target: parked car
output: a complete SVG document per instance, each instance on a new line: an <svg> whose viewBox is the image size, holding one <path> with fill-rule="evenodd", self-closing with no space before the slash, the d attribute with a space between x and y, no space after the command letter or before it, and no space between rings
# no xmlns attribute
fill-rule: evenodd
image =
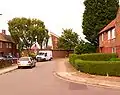
<svg viewBox="0 0 120 95"><path fill-rule="evenodd" d="M52 58L52 51L39 51L39 52L36 57L37 62L38 61L42 61L51 60Z"/></svg>
<svg viewBox="0 0 120 95"><path fill-rule="evenodd" d="M23 57L19 58L19 59L17 63L18 64L18 68L23 67L35 67L36 65L36 60L32 59L34 58L28 57Z"/></svg>

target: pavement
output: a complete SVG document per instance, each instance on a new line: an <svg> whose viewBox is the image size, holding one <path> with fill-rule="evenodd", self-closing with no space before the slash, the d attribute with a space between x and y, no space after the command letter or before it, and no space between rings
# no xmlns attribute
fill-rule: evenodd
<svg viewBox="0 0 120 95"><path fill-rule="evenodd" d="M17 64L14 64L11 66L0 69L0 75L3 74L10 72L17 69L18 68Z"/></svg>
<svg viewBox="0 0 120 95"><path fill-rule="evenodd" d="M81 83L90 85L95 86L103 87L107 88L120 89L120 77L114 77L106 76L92 75L83 73L76 70L72 67L68 61L68 59L63 59L61 62L57 63L57 68L55 74L58 78L68 81L76 83L81 84Z"/></svg>

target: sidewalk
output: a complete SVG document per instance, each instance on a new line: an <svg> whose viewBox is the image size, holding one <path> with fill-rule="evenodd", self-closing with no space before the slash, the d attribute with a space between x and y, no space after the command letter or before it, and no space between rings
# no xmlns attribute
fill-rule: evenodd
<svg viewBox="0 0 120 95"><path fill-rule="evenodd" d="M111 88L120 89L120 77L116 77L102 76L96 75L98 76L94 75L87 74L80 72L79 72L72 67L68 62L68 59L61 59L61 61L57 63L56 62L57 67L55 75L60 78L71 82L80 83L84 83L90 85L99 86Z"/></svg>
<svg viewBox="0 0 120 95"><path fill-rule="evenodd" d="M7 73L8 72L12 71L18 68L19 67L15 64L11 65L13 66L7 67L0 69L0 75L3 74Z"/></svg>

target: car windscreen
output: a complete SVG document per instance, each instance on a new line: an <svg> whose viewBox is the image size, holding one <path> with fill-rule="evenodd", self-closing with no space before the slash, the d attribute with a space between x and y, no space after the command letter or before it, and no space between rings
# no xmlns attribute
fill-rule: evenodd
<svg viewBox="0 0 120 95"><path fill-rule="evenodd" d="M28 61L30 59L28 58L20 58L19 61Z"/></svg>
<svg viewBox="0 0 120 95"><path fill-rule="evenodd" d="M44 55L45 53L40 52L39 55Z"/></svg>

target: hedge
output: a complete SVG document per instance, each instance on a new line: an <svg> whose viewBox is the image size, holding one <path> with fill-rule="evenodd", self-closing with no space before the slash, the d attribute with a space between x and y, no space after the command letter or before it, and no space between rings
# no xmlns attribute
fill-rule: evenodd
<svg viewBox="0 0 120 95"><path fill-rule="evenodd" d="M120 61L120 58L111 58L110 61Z"/></svg>
<svg viewBox="0 0 120 95"><path fill-rule="evenodd" d="M70 54L69 59L69 60L70 63L74 63L75 60L78 59L90 61L107 61L111 59L112 58L117 58L117 55L113 53L113 54L99 53L93 53L89 54L83 54L79 55L75 54Z"/></svg>
<svg viewBox="0 0 120 95"><path fill-rule="evenodd" d="M2 68L7 67L12 65L12 61L10 60L0 60L0 68Z"/></svg>
<svg viewBox="0 0 120 95"><path fill-rule="evenodd" d="M85 61L77 59L76 61L75 59L75 63L74 66L76 69L81 71L81 72L93 74L98 75L105 75L106 77L107 74L111 76L120 76L120 61Z"/></svg>

